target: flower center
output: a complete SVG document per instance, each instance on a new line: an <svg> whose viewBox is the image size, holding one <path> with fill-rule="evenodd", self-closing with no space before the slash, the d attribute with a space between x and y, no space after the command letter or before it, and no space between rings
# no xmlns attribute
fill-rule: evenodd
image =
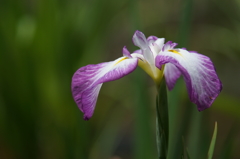
<svg viewBox="0 0 240 159"><path fill-rule="evenodd" d="M146 61L144 61L139 59L138 62L138 66L139 66L153 79L156 85L158 85L160 83L163 76L164 69L164 65L160 71L154 64L152 65L150 64ZM153 72L152 66L153 67L155 68Z"/></svg>

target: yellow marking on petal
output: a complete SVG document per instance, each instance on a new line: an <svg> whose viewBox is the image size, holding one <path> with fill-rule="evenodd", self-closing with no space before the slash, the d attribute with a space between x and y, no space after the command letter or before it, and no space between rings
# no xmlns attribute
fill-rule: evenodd
<svg viewBox="0 0 240 159"><path fill-rule="evenodd" d="M124 57L122 58L113 65L115 66L121 62L126 59L128 59L128 57Z"/></svg>
<svg viewBox="0 0 240 159"><path fill-rule="evenodd" d="M161 81L163 77L164 69L164 65L163 65L161 70L157 68L155 70L155 74L153 71L151 67L148 63L143 61L139 59L138 62L138 66L139 66L152 78L156 85L158 88L158 86Z"/></svg>
<svg viewBox="0 0 240 159"><path fill-rule="evenodd" d="M175 50L169 50L167 51L172 52L181 56L182 56L182 54Z"/></svg>

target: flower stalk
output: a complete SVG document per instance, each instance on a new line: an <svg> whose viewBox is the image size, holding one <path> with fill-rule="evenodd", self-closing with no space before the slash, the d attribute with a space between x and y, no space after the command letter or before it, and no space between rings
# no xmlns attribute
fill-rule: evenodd
<svg viewBox="0 0 240 159"><path fill-rule="evenodd" d="M156 122L156 132L157 143L158 155L159 159L166 159L167 157L168 151L168 147L169 129L168 110L168 100L167 96L166 83L164 78L163 78L160 83L159 87L158 88L158 92L156 102L157 119Z"/></svg>

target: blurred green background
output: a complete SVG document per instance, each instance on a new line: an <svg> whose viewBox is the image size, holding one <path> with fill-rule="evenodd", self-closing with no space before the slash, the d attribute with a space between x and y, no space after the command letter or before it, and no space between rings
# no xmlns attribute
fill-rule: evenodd
<svg viewBox="0 0 240 159"><path fill-rule="evenodd" d="M218 74L223 84L222 92L210 108L199 113L194 105L190 104L183 79L178 80L175 89L169 93L170 131L170 143L169 158L180 158L182 150L182 135L190 155L194 159L201 159L206 157L214 126L214 122L218 121L218 135L214 154L214 158L227 159L235 159L239 158L240 137L239 133L240 117L240 44L240 0L234 0L118 0L114 1L106 0L6 0L2 0L0 4L0 141L0 159L7 159L134 159L157 159L157 154L155 136L155 103L156 91L152 80L139 68L131 74L119 80L103 84L93 117L88 122L82 119L83 115L74 102L72 98L70 87L72 74L79 68L88 64L94 64L114 60L122 55L122 47L126 45L131 51L135 50L131 40L135 30L142 30L146 36L155 35L179 43L179 47L185 47L189 50L195 50L210 57L214 63Z"/></svg>

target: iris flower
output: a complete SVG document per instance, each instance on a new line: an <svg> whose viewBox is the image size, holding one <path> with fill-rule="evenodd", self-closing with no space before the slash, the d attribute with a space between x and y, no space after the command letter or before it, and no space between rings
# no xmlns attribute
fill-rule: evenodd
<svg viewBox="0 0 240 159"><path fill-rule="evenodd" d="M197 105L198 110L201 111L211 106L211 105L222 89L222 85L216 73L215 68L210 58L194 51L188 51L184 48L174 48L178 45L169 41L164 44L165 39L154 36L149 36L147 39L142 32L136 31L133 36L133 43L140 48L132 53L129 52L125 46L123 49L123 56L113 61L89 65L79 68L72 77L72 84L71 88L73 97L80 110L84 113L84 120L88 120L92 117L100 90L103 83L119 79L127 75L135 70L138 65L153 79L157 86L158 86L162 78L164 77L169 90L172 90L178 78L182 75L186 84L187 89L190 100Z"/></svg>

